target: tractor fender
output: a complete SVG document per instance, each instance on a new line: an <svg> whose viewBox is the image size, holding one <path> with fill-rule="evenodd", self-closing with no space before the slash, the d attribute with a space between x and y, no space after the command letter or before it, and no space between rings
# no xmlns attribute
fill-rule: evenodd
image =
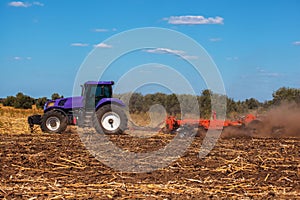
<svg viewBox="0 0 300 200"><path fill-rule="evenodd" d="M44 113L49 112L51 110L57 111L62 113L63 115L67 116L67 113L59 107L51 107L49 108L45 110L44 109Z"/></svg>
<svg viewBox="0 0 300 200"><path fill-rule="evenodd" d="M126 106L120 99L114 98L105 98L101 99L98 103L96 107L96 110L104 105L108 104L112 104L117 105L121 107L125 107Z"/></svg>

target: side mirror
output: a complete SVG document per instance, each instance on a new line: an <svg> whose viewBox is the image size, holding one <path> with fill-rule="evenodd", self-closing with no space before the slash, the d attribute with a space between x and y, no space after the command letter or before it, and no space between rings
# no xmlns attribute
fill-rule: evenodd
<svg viewBox="0 0 300 200"><path fill-rule="evenodd" d="M81 96L84 96L84 86L82 85L80 85L81 89Z"/></svg>

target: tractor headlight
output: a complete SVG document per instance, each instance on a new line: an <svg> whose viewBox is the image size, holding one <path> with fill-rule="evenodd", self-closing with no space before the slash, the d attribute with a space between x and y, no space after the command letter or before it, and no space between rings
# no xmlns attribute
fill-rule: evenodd
<svg viewBox="0 0 300 200"><path fill-rule="evenodd" d="M47 102L46 108L48 108L54 106L54 102L49 102L48 104Z"/></svg>

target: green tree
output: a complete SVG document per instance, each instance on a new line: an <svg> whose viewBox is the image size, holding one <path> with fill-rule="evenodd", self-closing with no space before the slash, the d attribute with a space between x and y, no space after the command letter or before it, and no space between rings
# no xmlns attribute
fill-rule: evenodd
<svg viewBox="0 0 300 200"><path fill-rule="evenodd" d="M24 93L19 92L16 96L16 100L13 106L16 108L31 109L33 104L34 104L34 99L32 97L22 94Z"/></svg>
<svg viewBox="0 0 300 200"><path fill-rule="evenodd" d="M251 99L246 99L245 103L248 109L256 109L261 106L261 103L257 100L253 98L249 98Z"/></svg>
<svg viewBox="0 0 300 200"><path fill-rule="evenodd" d="M3 102L3 106L14 106L14 105L16 101L16 97L12 96L8 96L7 98L3 99L2 104Z"/></svg>
<svg viewBox="0 0 300 200"><path fill-rule="evenodd" d="M36 99L35 104L38 109L43 109L44 106L47 101L47 97L44 97Z"/></svg>
<svg viewBox="0 0 300 200"><path fill-rule="evenodd" d="M170 94L172 95L167 95L166 98L165 102L164 102L166 110L168 113L173 115L180 114L181 112L180 108L180 104L177 98L176 94Z"/></svg>
<svg viewBox="0 0 300 200"><path fill-rule="evenodd" d="M196 114L198 114L199 110L200 110L198 102L196 96L185 94L181 94L183 95L178 95L177 94L180 105L180 109L181 109L183 113Z"/></svg>
<svg viewBox="0 0 300 200"><path fill-rule="evenodd" d="M64 97L65 96L61 96L57 93L54 93L51 95L51 99L54 100L59 99Z"/></svg>
<svg viewBox="0 0 300 200"><path fill-rule="evenodd" d="M142 111L143 109L143 95L140 93L133 93L130 98L129 105L129 112L132 113L138 113Z"/></svg>
<svg viewBox="0 0 300 200"><path fill-rule="evenodd" d="M199 102L200 112L200 116L203 118L210 118L212 110L211 112L211 96L212 92L210 90L206 89L207 90L203 90L201 96L198 98Z"/></svg>
<svg viewBox="0 0 300 200"><path fill-rule="evenodd" d="M291 88L284 87L280 88L272 94L273 98L273 104L277 105L285 101L289 102L293 101L297 103L300 103L300 89L296 89L292 88Z"/></svg>
<svg viewBox="0 0 300 200"><path fill-rule="evenodd" d="M232 113L237 113L239 108L237 103L231 98L226 97L227 104L226 111L227 116Z"/></svg>
<svg viewBox="0 0 300 200"><path fill-rule="evenodd" d="M241 114L244 113L242 114L247 113L248 113L248 108L244 101L237 101L236 104L237 109L236 112Z"/></svg>

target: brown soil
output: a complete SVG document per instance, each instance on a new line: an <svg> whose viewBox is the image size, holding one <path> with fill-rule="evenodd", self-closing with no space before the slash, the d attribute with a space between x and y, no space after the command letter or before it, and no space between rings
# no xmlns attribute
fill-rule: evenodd
<svg viewBox="0 0 300 200"><path fill-rule="evenodd" d="M104 165L89 154L76 133L70 134L0 134L0 198L13 199L151 199L226 199L230 198L243 199L296 199L300 196L300 138L240 138L220 139L209 155L201 160L198 156L202 140L200 137L196 138L186 153L180 158L166 167L149 173L124 173L116 171ZM110 136L110 140L123 149L135 152L148 152L162 147L171 140L174 136L157 134L149 138L138 138L127 135L115 136Z"/></svg>

